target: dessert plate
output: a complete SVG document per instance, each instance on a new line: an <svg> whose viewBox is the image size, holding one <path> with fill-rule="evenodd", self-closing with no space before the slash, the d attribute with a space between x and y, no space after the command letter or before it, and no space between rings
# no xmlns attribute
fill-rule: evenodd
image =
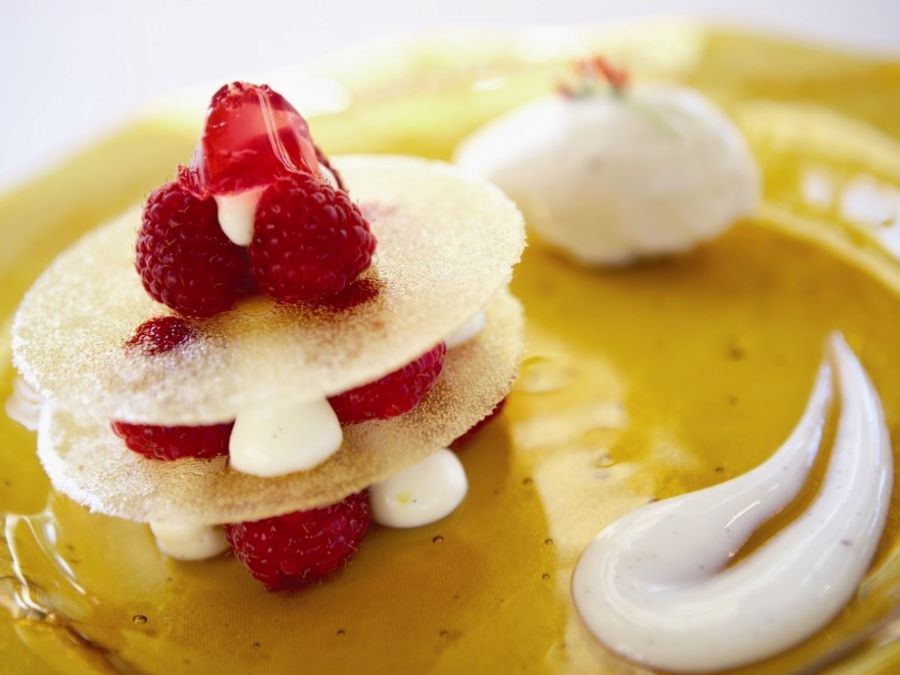
<svg viewBox="0 0 900 675"><path fill-rule="evenodd" d="M552 88L573 57L600 51L622 61L640 77L685 82L709 95L736 119L762 165L766 199L760 216L686 256L616 271L592 272L579 268L535 243L517 269L511 290L525 303L528 356L505 411L460 452L470 480L470 495L453 516L425 528L374 531L347 570L328 584L290 595L269 595L227 558L188 564L171 561L157 551L147 528L91 513L51 491L35 454L35 437L6 418L0 419L0 506L5 522L0 554L0 672L281 672L301 666L311 672L637 672L593 640L573 609L569 587L576 559L601 528L639 505L721 482L760 465L786 438L802 413L827 334L840 329L865 365L882 399L894 446L900 448L900 125L900 65L758 35L682 24L625 29L448 36L421 43L335 57L312 73L282 72L266 79L310 114L311 130L329 154L387 152L448 159L460 138L489 119ZM55 255L84 232L136 203L193 149L206 87L196 99L169 102L46 176L0 199L0 312L7 323L25 290ZM900 659L897 617L900 606L900 496L896 493L872 568L854 600L827 628L798 647L743 672L878 671ZM738 557L750 553L798 515L814 496L826 464L820 461L800 498L756 533ZM8 337L0 343L0 396L8 397L12 384Z"/></svg>

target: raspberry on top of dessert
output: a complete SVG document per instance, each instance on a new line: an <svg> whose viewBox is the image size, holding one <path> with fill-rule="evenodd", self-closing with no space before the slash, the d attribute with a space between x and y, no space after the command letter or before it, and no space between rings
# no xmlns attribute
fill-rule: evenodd
<svg viewBox="0 0 900 675"><path fill-rule="evenodd" d="M330 165L313 142L305 119L281 96L267 87L238 82L222 87L212 99L204 131L190 167L180 167L178 180L161 187L148 198L137 240L136 266L146 290L153 298L185 316L208 317L231 308L237 299L259 291L281 302L316 302L340 293L370 266L377 243L364 216L342 188L329 182L320 169L319 156L326 167Z"/></svg>
<svg viewBox="0 0 900 675"><path fill-rule="evenodd" d="M312 140L307 122L291 104L267 85L256 85L244 82L234 82L222 86L212 97L204 130L190 165L179 167L179 182L201 199L211 196L234 194L258 187L265 187L281 177L300 172L319 176L319 152Z"/></svg>

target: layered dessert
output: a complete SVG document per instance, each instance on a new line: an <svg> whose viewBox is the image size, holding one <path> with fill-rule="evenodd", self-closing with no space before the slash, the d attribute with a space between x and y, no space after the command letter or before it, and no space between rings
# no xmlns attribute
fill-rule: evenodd
<svg viewBox="0 0 900 675"><path fill-rule="evenodd" d="M633 673L730 669L740 673L844 671L893 672L899 551L897 465L900 354L895 337L900 315L900 264L879 242L892 242L896 212L884 210L900 183L896 124L886 92L897 86L896 73L875 61L761 36L693 28L632 33L618 48L597 36L598 49L633 69L627 81L597 64L581 99L585 69L571 70L571 59L593 53L570 32L571 48L533 33L447 43L437 38L423 49L370 55L319 71L330 97L314 112L303 97L312 137L333 156L321 179L336 186L338 174L376 239L373 261L330 306L362 312L385 251L378 210L367 205L339 153L392 153L448 161L480 129L542 98L573 106L580 102L621 113L627 130L646 119L626 96L652 86L700 96L740 134L761 172L762 200L723 219L709 235L678 250L634 254L611 262L581 258L539 232L539 211L527 213L536 240L517 267L510 289L525 307L525 357L502 414L428 464L393 468L374 484L410 506L420 500L389 485L412 476L420 487L458 458L464 468L467 495L449 516L418 527L373 526L341 573L296 593L267 593L228 553L192 563L175 560L142 521L104 516L53 490L33 451L35 437L8 419L0 419L0 502L6 525L0 548L0 610L15 618L0 622L0 652L26 671L271 672L409 672ZM76 163L26 196L0 204L0 219L41 226L8 229L7 249L24 254L13 273L5 272L0 300L10 313L53 251L143 196L195 148L205 90L192 115L169 109ZM690 153L651 126L642 145L615 156L619 167L666 149L681 158L671 177L708 176ZM268 297L255 292L212 318L192 319L159 306L118 331L116 355L144 320L169 314L200 333ZM27 420L43 402L7 369L3 396L15 391L15 416ZM126 456L141 460L108 430L110 423L155 420L112 408L96 424ZM455 351L470 349L491 331L490 311L475 341L447 351L441 375L409 419L441 388ZM391 366L391 373L425 353L455 328L449 326ZM635 203L648 180L605 193L609 202ZM271 83L281 92L310 87L311 79L289 75ZM362 426L400 423L402 417L341 426L345 442ZM676 213L704 214L701 201L687 205L670 195ZM600 124L586 142L615 144ZM372 485L365 502L374 521L380 501ZM135 338L127 353L140 355L153 338ZM481 323L473 306L465 314L471 332ZM719 144L703 161L725 161ZM278 310L306 308L310 303L280 302ZM734 172L730 187L750 185Z"/></svg>
<svg viewBox="0 0 900 675"><path fill-rule="evenodd" d="M271 590L307 585L337 571L351 558L373 522L390 527L416 527L442 519L459 505L468 490L465 472L449 446L493 412L509 391L521 353L521 309L505 288L525 242L518 210L496 189L440 163L397 157L343 157L330 162L312 140L306 122L286 100L268 87L238 82L216 92L192 163L149 196L145 205L94 231L54 261L24 298L13 325L14 360L37 406L22 412L25 421L39 409L38 453L56 489L96 512L149 524L162 552L182 560L212 557L228 549Z"/></svg>

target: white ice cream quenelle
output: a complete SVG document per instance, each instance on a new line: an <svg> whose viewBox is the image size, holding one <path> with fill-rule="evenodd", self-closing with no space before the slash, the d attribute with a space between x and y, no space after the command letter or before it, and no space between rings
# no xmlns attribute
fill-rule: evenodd
<svg viewBox="0 0 900 675"><path fill-rule="evenodd" d="M586 96L565 97L560 95L530 103L496 120L464 140L456 152L455 162L493 181L516 202L537 234L584 264L619 265L644 257L684 251L724 231L737 219L752 214L759 199L759 172L742 135L721 111L694 89L661 85L637 85L617 94L601 90Z"/></svg>

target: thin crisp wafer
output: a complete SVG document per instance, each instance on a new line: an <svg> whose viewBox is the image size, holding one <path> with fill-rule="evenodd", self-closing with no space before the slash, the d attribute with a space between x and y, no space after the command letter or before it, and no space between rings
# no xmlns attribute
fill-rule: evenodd
<svg viewBox="0 0 900 675"><path fill-rule="evenodd" d="M55 488L94 511L138 521L178 519L210 524L251 520L327 505L380 480L446 446L487 415L508 392L522 356L522 306L504 289L489 303L487 326L477 338L448 352L443 372L434 389L413 411L397 418L345 427L345 443L337 454L313 470L275 478L260 478L230 470L225 459L160 461L148 460L126 449L122 441L100 422L82 419L55 405L43 410L37 452Z"/></svg>
<svg viewBox="0 0 900 675"><path fill-rule="evenodd" d="M45 272L24 299L13 324L14 361L25 379L47 398L82 415L160 425L206 424L231 420L241 408L277 397L304 401L335 394L377 379L415 359L485 306L491 297L507 284L524 247L524 226L518 210L499 190L444 163L411 158L362 156L335 159L353 198L363 206L378 239L377 262L365 281L377 293L365 302L346 309L285 307L260 296L241 303L236 309L198 324L199 338L185 348L152 358L121 347L141 322L169 311L146 295L133 266L134 235L140 219L137 209L92 233L60 256Z"/></svg>

